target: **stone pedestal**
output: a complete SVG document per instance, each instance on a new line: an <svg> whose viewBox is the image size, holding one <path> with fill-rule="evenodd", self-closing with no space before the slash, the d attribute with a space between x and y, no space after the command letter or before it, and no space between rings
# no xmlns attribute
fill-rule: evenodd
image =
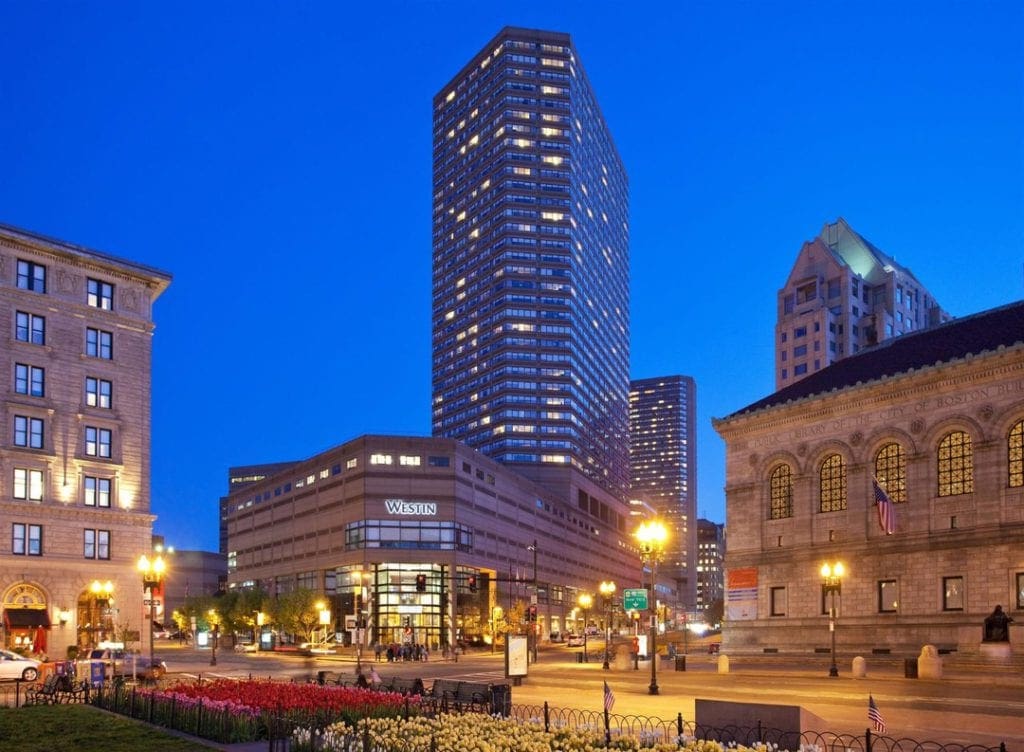
<svg viewBox="0 0 1024 752"><path fill-rule="evenodd" d="M719 674L725 674L729 673L729 657L726 655L719 655L717 662L717 670Z"/></svg>
<svg viewBox="0 0 1024 752"><path fill-rule="evenodd" d="M926 645L922 647L921 652L917 660L918 668L918 677L922 679L941 679L943 671L942 659L934 645Z"/></svg>
<svg viewBox="0 0 1024 752"><path fill-rule="evenodd" d="M981 642L979 645L979 654L985 658L1007 661L1012 658L1012 651L1010 642Z"/></svg>
<svg viewBox="0 0 1024 752"><path fill-rule="evenodd" d="M866 660L860 656L856 656L852 662L852 674L853 678L866 678Z"/></svg>

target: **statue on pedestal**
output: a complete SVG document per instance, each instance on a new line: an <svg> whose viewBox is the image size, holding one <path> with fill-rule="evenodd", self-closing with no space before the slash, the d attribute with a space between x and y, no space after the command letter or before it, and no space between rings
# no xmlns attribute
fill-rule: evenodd
<svg viewBox="0 0 1024 752"><path fill-rule="evenodd" d="M1001 605L996 605L994 612L984 619L983 634L983 642L1009 642L1009 624L1014 620L1004 613Z"/></svg>

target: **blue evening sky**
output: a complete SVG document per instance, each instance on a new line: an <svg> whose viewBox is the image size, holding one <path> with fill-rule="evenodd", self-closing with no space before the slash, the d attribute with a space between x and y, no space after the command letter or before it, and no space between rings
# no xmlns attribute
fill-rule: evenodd
<svg viewBox="0 0 1024 752"><path fill-rule="evenodd" d="M773 391L773 331L776 297L802 244L838 215L913 272L951 313L961 316L1024 298L1024 4L1017 2L517 2L93 2L0 0L0 221L171 271L175 281L155 307L152 498L157 531L179 548L217 549L217 507L230 465L304 458L365 433L430 434L431 98L504 24L570 31L629 174L631 191L632 373L635 378L684 372L698 380L698 513L724 521L724 448L709 423Z"/></svg>

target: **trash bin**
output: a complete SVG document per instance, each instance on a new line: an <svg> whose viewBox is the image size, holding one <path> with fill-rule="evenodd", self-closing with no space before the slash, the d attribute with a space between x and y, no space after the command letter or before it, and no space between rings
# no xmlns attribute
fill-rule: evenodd
<svg viewBox="0 0 1024 752"><path fill-rule="evenodd" d="M577 663L584 663L584 657L582 653L577 653Z"/></svg>
<svg viewBox="0 0 1024 752"><path fill-rule="evenodd" d="M496 684L490 686L491 700L491 714L506 717L510 716L511 712L511 687L507 684Z"/></svg>
<svg viewBox="0 0 1024 752"><path fill-rule="evenodd" d="M318 670L317 673L317 684L321 686L325 686L326 673L328 673L324 670Z"/></svg>
<svg viewBox="0 0 1024 752"><path fill-rule="evenodd" d="M905 678L911 678L915 679L918 678L918 667L917 658L906 658L904 663L905 673Z"/></svg>
<svg viewBox="0 0 1024 752"><path fill-rule="evenodd" d="M675 658L675 671L686 671L686 655L677 655Z"/></svg>

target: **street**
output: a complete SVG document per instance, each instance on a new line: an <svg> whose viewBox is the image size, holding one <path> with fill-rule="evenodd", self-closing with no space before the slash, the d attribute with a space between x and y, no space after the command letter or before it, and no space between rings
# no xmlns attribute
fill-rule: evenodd
<svg viewBox="0 0 1024 752"><path fill-rule="evenodd" d="M986 665L963 657L945 656L943 680L904 679L902 661L888 657L869 659L866 678L851 678L849 662L840 666L840 677L828 678L826 656L732 657L729 673L718 673L717 657L704 653L687 655L686 671L676 671L668 661L657 668L658 695L649 695L650 663L642 662L639 669L602 670L602 643L591 642L588 663L577 663L581 650L560 645L541 647L538 662L530 666L529 676L512 689L513 704L600 711L605 680L616 695L614 714L651 716L671 721L680 712L685 722L694 722L696 698L763 704L798 705L820 717L829 731L862 736L869 723L867 719L868 694L872 694L888 725L886 736L942 743L977 744L1021 749L1024 744L1024 685L1018 659L1012 667ZM304 657L277 653L244 654L218 649L216 666L210 666L210 651L157 643L157 654L167 662L172 680L174 675L309 679L320 670L338 671L354 680L356 664L354 655ZM421 677L428 686L437 677L490 683L505 683L503 654L474 650L454 661L433 659L427 662L375 662L371 651L361 662L365 672L373 664L381 676Z"/></svg>

